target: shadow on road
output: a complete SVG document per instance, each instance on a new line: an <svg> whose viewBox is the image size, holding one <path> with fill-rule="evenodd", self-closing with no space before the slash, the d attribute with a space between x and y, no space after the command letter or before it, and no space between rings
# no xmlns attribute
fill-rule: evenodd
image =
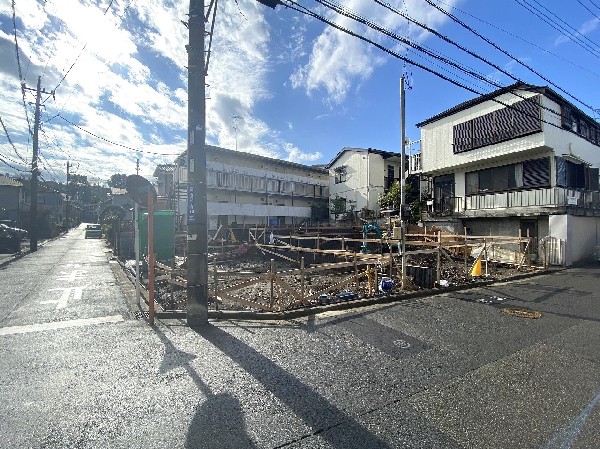
<svg viewBox="0 0 600 449"><path fill-rule="evenodd" d="M165 347L165 354L160 367L160 373L163 374L177 367L183 367L191 378L202 395L199 399L200 403L188 429L185 449L221 449L244 448L252 449L256 447L246 432L245 418L239 401L233 396L229 394L214 394L202 380L193 367L189 363L197 356L177 349L165 334L155 326L153 329Z"/></svg>
<svg viewBox="0 0 600 449"><path fill-rule="evenodd" d="M359 447L370 448L389 448L387 444L372 434L359 423L271 360L243 342L221 329L212 325L194 328L197 333L229 357L239 366L252 376L281 401L300 419L311 429L312 433L305 435L298 435L298 439L318 435L328 442L330 446L340 449L347 449Z"/></svg>

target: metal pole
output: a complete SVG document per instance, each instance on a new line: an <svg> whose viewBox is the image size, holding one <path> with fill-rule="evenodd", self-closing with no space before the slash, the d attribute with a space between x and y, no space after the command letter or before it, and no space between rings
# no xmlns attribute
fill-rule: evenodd
<svg viewBox="0 0 600 449"><path fill-rule="evenodd" d="M204 0L190 0L189 17L188 74L188 199L187 264L187 322L189 326L204 325L208 323L208 268L207 253L208 249L207 224L208 219L206 187L205 106L205 54L204 50L205 32Z"/></svg>
<svg viewBox="0 0 600 449"><path fill-rule="evenodd" d="M400 77L400 122L401 157L400 172L400 211L402 236L401 243L401 270L402 290L405 286L406 268L406 236L406 223L403 216L403 211L405 203L405 142L406 138L405 133L405 99L404 76Z"/></svg>
<svg viewBox="0 0 600 449"><path fill-rule="evenodd" d="M149 324L154 325L154 303L155 271L154 243L153 242L154 237L153 220L154 207L153 206L154 199L152 190L148 194L148 288L149 310Z"/></svg>
<svg viewBox="0 0 600 449"><path fill-rule="evenodd" d="M141 291L140 286L140 260L139 223L139 207L137 201L134 204L134 247L135 253L136 269L135 273L136 277L136 300L139 306L140 302Z"/></svg>

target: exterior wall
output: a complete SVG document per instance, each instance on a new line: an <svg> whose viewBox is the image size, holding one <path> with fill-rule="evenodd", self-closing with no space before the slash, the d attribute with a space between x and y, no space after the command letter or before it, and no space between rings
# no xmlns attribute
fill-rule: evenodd
<svg viewBox="0 0 600 449"><path fill-rule="evenodd" d="M561 123L561 110L559 105L555 102L546 97L542 96L543 102L543 120L557 126L552 126L546 123L542 123L544 131L544 144L552 149L556 156L570 155L581 159L594 166L600 165L600 148L573 132L562 128ZM556 113L548 111L549 108Z"/></svg>
<svg viewBox="0 0 600 449"><path fill-rule="evenodd" d="M425 125L421 128L421 148L422 152L421 159L423 172L430 173L449 173L460 167L500 160L512 161L515 155L533 148L544 147L543 133L539 133L456 154L453 151L453 126L500 109L504 108L503 104L512 104L538 94L523 91L517 96L508 93L497 98L501 103L487 101L460 112Z"/></svg>
<svg viewBox="0 0 600 449"><path fill-rule="evenodd" d="M214 147L207 147L207 210L209 221L209 229L216 229L220 223L244 225L264 225L273 220L278 220L280 224L294 224L312 216L312 207L321 204L327 205L329 182L327 170L322 169ZM174 169L173 178L175 188L173 192L173 204L181 218L179 224L185 226L187 213L187 170L181 157Z"/></svg>
<svg viewBox="0 0 600 449"><path fill-rule="evenodd" d="M394 166L394 179L400 179L400 155L395 161L395 158L385 158L380 154L361 149L349 149L341 154L330 167L329 177L330 181L330 198L337 196L345 198L349 201L353 201L355 205L355 211L359 212L366 207L378 214L380 210L377 202L380 195L384 193L387 187L384 183L389 165ZM344 182L336 183L336 176L335 169L342 166L346 167L346 176Z"/></svg>
<svg viewBox="0 0 600 449"><path fill-rule="evenodd" d="M596 217L583 217L568 215L556 215L550 217L550 235L565 242L565 264L569 266L575 263L587 261L593 258L596 246L600 244L599 240L600 218Z"/></svg>

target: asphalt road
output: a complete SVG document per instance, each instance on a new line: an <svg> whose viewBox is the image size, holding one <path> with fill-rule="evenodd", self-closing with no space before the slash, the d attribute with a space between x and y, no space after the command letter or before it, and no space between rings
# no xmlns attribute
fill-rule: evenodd
<svg viewBox="0 0 600 449"><path fill-rule="evenodd" d="M85 240L82 227L0 268L0 448L380 448L599 448L600 424L600 265L576 268L514 282L360 309L276 322L214 321L207 327L194 330L177 320L160 320L154 328L136 317L136 305L129 286L101 240ZM502 313L505 306L525 307L542 312L537 320Z"/></svg>

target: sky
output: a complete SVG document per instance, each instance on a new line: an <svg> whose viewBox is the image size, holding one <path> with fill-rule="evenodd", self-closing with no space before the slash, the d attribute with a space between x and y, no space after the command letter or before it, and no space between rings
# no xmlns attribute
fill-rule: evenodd
<svg viewBox="0 0 600 449"><path fill-rule="evenodd" d="M344 146L400 152L400 77L406 77L406 138L416 142L421 138L417 124L457 104L518 81L550 87L596 120L600 115L600 0L573 0L554 2L539 0L340 0L286 0L274 10L254 0L218 0L207 77L206 124L207 144L305 164L328 164ZM88 177L89 182L104 184L115 173L134 174L139 159L139 173L150 180L157 164L173 163L176 156L186 151L187 107L187 15L190 1L160 0L0 0L0 173L28 177L31 167L36 84L41 76L41 96L39 144L41 179L65 182L68 161L71 172Z"/></svg>

